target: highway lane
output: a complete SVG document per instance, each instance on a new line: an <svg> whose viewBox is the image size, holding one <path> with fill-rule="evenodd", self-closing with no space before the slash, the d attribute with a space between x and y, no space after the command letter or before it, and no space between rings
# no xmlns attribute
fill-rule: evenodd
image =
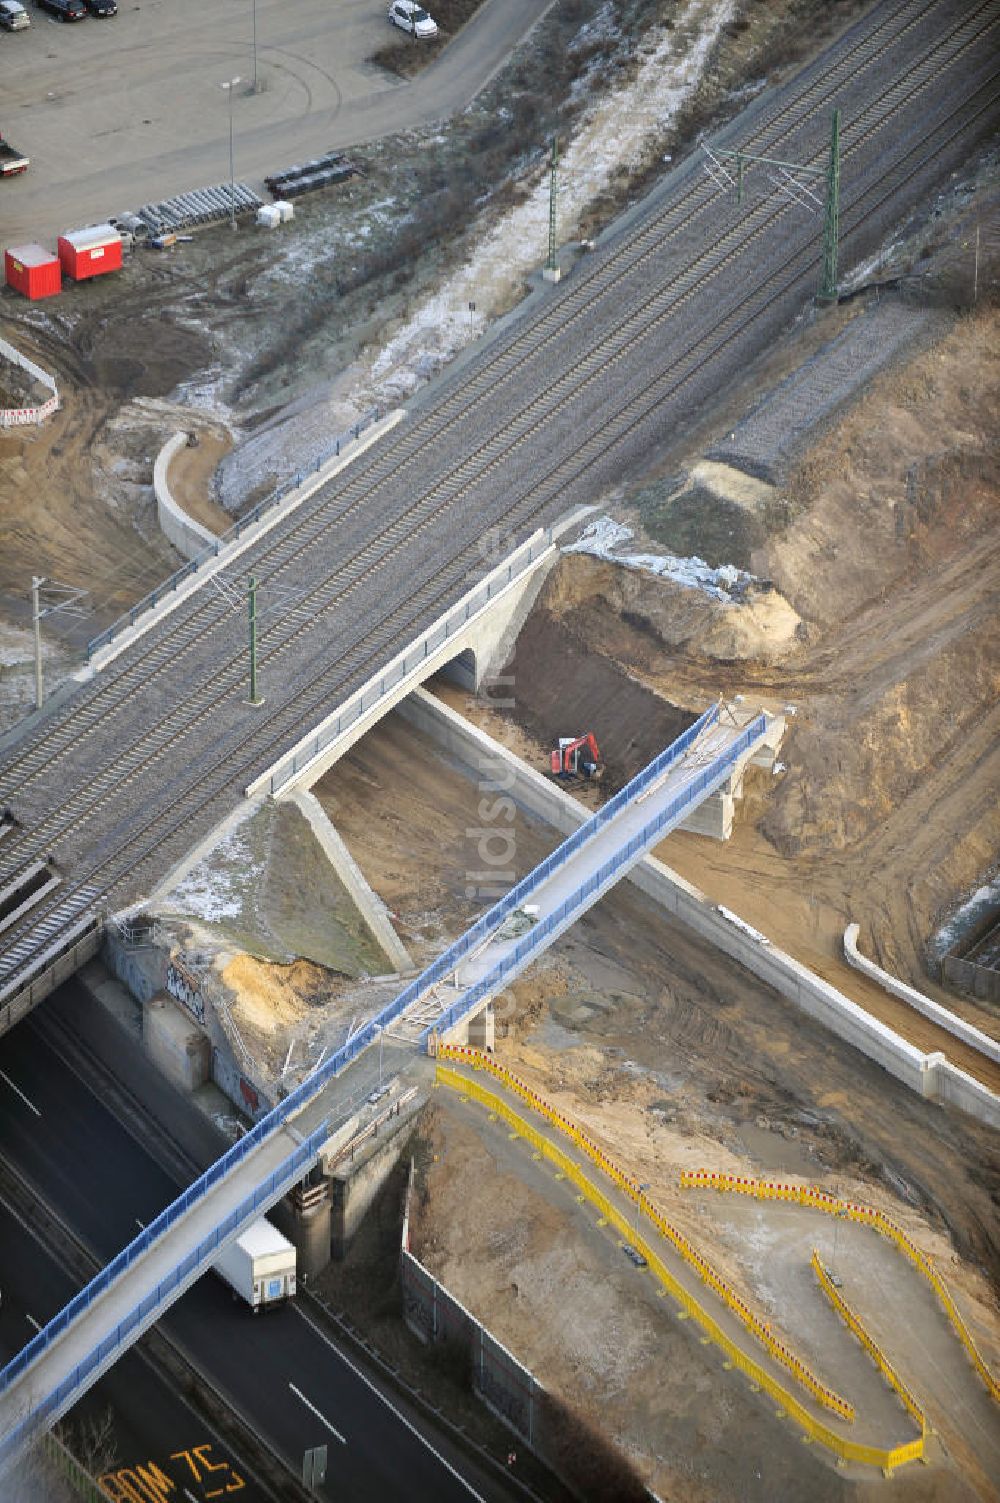
<svg viewBox="0 0 1000 1503"><path fill-rule="evenodd" d="M485 1477L440 1436L425 1440L419 1432L427 1427L395 1396L389 1397L295 1305L256 1320L213 1275L202 1279L172 1310L162 1325L208 1379L241 1411L262 1437L298 1471L304 1449L326 1443L330 1451L325 1497L356 1500L464 1500L510 1496L493 1478ZM176 1195L176 1186L39 1035L28 1026L14 1030L0 1041L0 1138L6 1157L62 1216L66 1224L105 1262L135 1234L137 1221L148 1221Z"/></svg>
<svg viewBox="0 0 1000 1503"><path fill-rule="evenodd" d="M65 1425L78 1433L88 1422L97 1427L110 1407L114 1415L113 1448L102 1461L111 1493L140 1467L156 1467L179 1486L186 1483L197 1500L209 1497L213 1483L223 1479L243 1503L262 1503L268 1496L248 1468L196 1412L133 1351L128 1354L67 1414ZM0 1202L0 1365L10 1359L39 1326L55 1315L76 1292L76 1285L6 1203ZM198 1466L200 1457L208 1490L198 1486L190 1460Z"/></svg>

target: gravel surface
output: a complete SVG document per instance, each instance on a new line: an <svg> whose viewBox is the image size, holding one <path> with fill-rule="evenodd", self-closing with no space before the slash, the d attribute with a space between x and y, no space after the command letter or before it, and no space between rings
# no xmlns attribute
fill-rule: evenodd
<svg viewBox="0 0 1000 1503"><path fill-rule="evenodd" d="M709 449L707 457L730 465L776 485L819 426L917 338L948 323L946 316L891 300L881 301L858 318L789 377L761 399L724 442Z"/></svg>

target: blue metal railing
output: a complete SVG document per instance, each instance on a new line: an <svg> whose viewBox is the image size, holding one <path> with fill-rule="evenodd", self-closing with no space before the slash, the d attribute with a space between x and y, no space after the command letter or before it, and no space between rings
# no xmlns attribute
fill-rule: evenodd
<svg viewBox="0 0 1000 1503"><path fill-rule="evenodd" d="M494 930L513 910L522 905L543 882L569 859L623 808L681 757L700 734L717 720L720 708L714 704L687 730L583 824L553 852L494 905L396 998L379 1016L379 1022L387 1013L389 1022L404 1011L429 987L456 969L459 962Z"/></svg>
<svg viewBox="0 0 1000 1503"><path fill-rule="evenodd" d="M229 544L239 539L245 530L274 508L289 494L301 485L309 473L315 473L331 458L340 454L344 446L355 439L382 416L378 407L370 410L353 426L324 449L313 462L311 471L299 471L240 519L227 531L154 589L107 628L87 644L87 662L91 661L94 654L161 602L207 562L216 559Z"/></svg>
<svg viewBox="0 0 1000 1503"><path fill-rule="evenodd" d="M41 1353L176 1221L313 1098L325 1085L377 1040L379 1034L433 984L448 974L550 875L568 861L620 811L680 759L699 735L718 720L719 706L714 704L689 728L490 909L417 978L212 1165L102 1270L0 1373L1 1394ZM507 958L507 967L527 953L586 896L633 856L674 815L675 807L687 807L715 781L721 781L731 766L763 731L767 718L759 717L650 823L558 910L530 932ZM205 1263L204 1252L217 1245L234 1223L231 1217L158 1288L157 1300L195 1266L190 1257ZM266 1182L269 1186L287 1168L299 1167L314 1157L329 1130L324 1125ZM449 1015L457 1006L464 1011L484 995L484 980L439 1020L435 1027L450 1027ZM105 1342L75 1370L74 1384L80 1382L107 1354ZM51 1395L25 1418L18 1434L43 1410L51 1414L67 1390L60 1388L58 1399ZM135 1312L118 1327L117 1346L142 1317ZM270 1191L264 1188L243 1204L260 1204ZM6 1441L0 1444L0 1460L6 1452Z"/></svg>
<svg viewBox="0 0 1000 1503"><path fill-rule="evenodd" d="M447 1032L484 999L493 995L504 978L519 970L530 957L589 898L607 885L617 872L640 857L668 825L672 825L694 802L699 801L726 779L734 764L766 728L766 717L761 715L744 730L733 744L717 757L686 787L678 792L660 812L554 910L535 926L479 981L423 1032L424 1039L433 1031Z"/></svg>
<svg viewBox="0 0 1000 1503"><path fill-rule="evenodd" d="M41 1402L32 1408L14 1429L0 1440L0 1463L10 1457L44 1424L96 1369L100 1369L137 1329L145 1326L166 1295L211 1263L220 1245L261 1207L272 1202L311 1163L329 1134L329 1123L325 1123L308 1137L234 1210L141 1301L130 1310L116 1326ZM190 1190L165 1211L64 1308L0 1373L0 1392L65 1330L75 1316L94 1302L176 1216L195 1199Z"/></svg>

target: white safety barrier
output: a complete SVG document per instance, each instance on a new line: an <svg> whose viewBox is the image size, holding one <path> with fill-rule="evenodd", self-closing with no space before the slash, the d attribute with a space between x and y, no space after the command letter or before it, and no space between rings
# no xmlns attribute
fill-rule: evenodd
<svg viewBox="0 0 1000 1503"><path fill-rule="evenodd" d="M0 339L0 355L30 374L53 394L39 407L23 407L11 409L0 409L0 427L9 427L39 424L60 406L55 378L5 340Z"/></svg>

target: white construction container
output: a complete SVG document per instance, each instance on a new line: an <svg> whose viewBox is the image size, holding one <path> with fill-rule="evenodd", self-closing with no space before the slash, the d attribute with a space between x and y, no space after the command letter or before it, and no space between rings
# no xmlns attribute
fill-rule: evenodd
<svg viewBox="0 0 1000 1503"><path fill-rule="evenodd" d="M294 217L294 205L289 201L278 201L273 205L279 212L282 224L291 221Z"/></svg>
<svg viewBox="0 0 1000 1503"><path fill-rule="evenodd" d="M277 227L281 222L281 215L277 205L263 205L257 209L256 221L258 226L273 228Z"/></svg>
<svg viewBox="0 0 1000 1503"><path fill-rule="evenodd" d="M296 1249L265 1219L259 1219L226 1247L212 1267L248 1305L254 1313L293 1298L296 1287Z"/></svg>

